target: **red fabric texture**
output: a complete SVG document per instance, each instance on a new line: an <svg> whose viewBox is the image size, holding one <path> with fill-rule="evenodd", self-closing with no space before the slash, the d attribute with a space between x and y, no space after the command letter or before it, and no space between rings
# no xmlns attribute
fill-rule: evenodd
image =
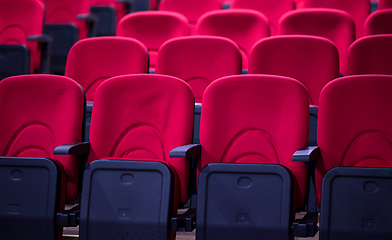
<svg viewBox="0 0 392 240"><path fill-rule="evenodd" d="M0 0L0 44L9 44L26 45L30 53L30 72L33 73L37 71L40 67L40 56L41 58L40 49L38 43L33 41L27 41L26 38L32 35L42 35L43 31L44 15L44 6L40 1L30 0Z"/></svg>
<svg viewBox="0 0 392 240"><path fill-rule="evenodd" d="M290 77L300 81L306 87L311 105L318 105L319 99L319 95L323 87L330 81L339 77L339 59L338 52L334 44L327 39L321 37L298 35L286 35L284 36L276 36L264 39L255 44L251 51L249 69L248 73L257 74L270 74Z"/></svg>
<svg viewBox="0 0 392 240"><path fill-rule="evenodd" d="M159 10L173 11L181 14L185 16L188 20L189 24L191 28L191 33L194 33L196 23L199 18L204 14L210 11L221 9L222 7L220 0L165 0L161 0L159 6Z"/></svg>
<svg viewBox="0 0 392 240"><path fill-rule="evenodd" d="M196 35L208 35L225 37L231 39L238 45L242 55L242 69L248 69L248 61L249 53L253 45L259 40L269 36L269 24L268 20L264 15L257 11L241 9L233 9L229 10L218 10L209 12L200 17L196 26Z"/></svg>
<svg viewBox="0 0 392 240"><path fill-rule="evenodd" d="M91 147L88 162L109 157L118 158L158 160L173 166L180 177L180 203L184 203L187 199L187 191L189 176L189 160L169 157L170 151L176 147L191 143L193 127L194 98L188 85L181 80L173 77L154 74L135 74L111 78L101 84L96 91L90 130L90 139Z"/></svg>
<svg viewBox="0 0 392 240"><path fill-rule="evenodd" d="M328 8L339 9L345 11L350 14L353 18L356 26L356 37L357 39L363 36L363 26L366 19L370 13L371 8L371 4L369 0L343 0L345 1L339 0L304 0L304 8Z"/></svg>
<svg viewBox="0 0 392 240"><path fill-rule="evenodd" d="M388 8L392 8L392 1L390 0L378 0L378 10L386 9Z"/></svg>
<svg viewBox="0 0 392 240"><path fill-rule="evenodd" d="M156 63L156 57L159 49L163 43L173 38L190 35L190 29L187 18L177 12L161 11L144 11L140 12L136 12L129 14L121 20L117 28L116 36L135 38L144 44L148 50L150 58L150 70L154 70Z"/></svg>
<svg viewBox="0 0 392 240"><path fill-rule="evenodd" d="M54 156L53 153L54 148L62 144L81 141L83 117L84 95L82 88L73 80L63 76L47 75L22 75L5 79L0 82L0 111L1 115L6 117L1 118L0 131L2 135L0 142L0 153L2 156L23 157L37 157L50 158L58 162L65 172L65 176L67 187L66 191L68 200L75 200L78 193L79 164L78 159L74 156Z"/></svg>
<svg viewBox="0 0 392 240"><path fill-rule="evenodd" d="M392 76L384 75L358 75L356 76L349 76L337 79L329 83L321 92L318 116L318 136L317 141L321 151L322 158L318 160L316 165L315 182L317 202L320 206L320 200L322 183L322 179L326 172L330 169L337 166L378 167L392 167L392 130L391 126L392 116L392 102L390 90L392 86Z"/></svg>
<svg viewBox="0 0 392 240"><path fill-rule="evenodd" d="M77 20L77 15L82 14L88 14L90 10L90 0L41 0L45 5L45 10L46 14L45 19L46 23L68 23L75 24L78 29L79 33L79 39L87 38L88 27L85 21L81 20Z"/></svg>
<svg viewBox="0 0 392 240"><path fill-rule="evenodd" d="M365 36L369 35L384 34L392 34L392 8L387 8L389 9L378 10L369 15L364 24L364 34Z"/></svg>
<svg viewBox="0 0 392 240"><path fill-rule="evenodd" d="M210 83L219 78L224 76L240 74L242 66L241 59L241 54L237 45L232 41L226 38L213 36L191 36L172 39L163 44L158 53L156 69L155 73L168 75L177 77L188 83L191 87L197 103L201 103L203 94L205 89Z"/></svg>
<svg viewBox="0 0 392 240"><path fill-rule="evenodd" d="M336 46L339 52L340 70L344 76L345 74L346 57L348 48L355 40L355 23L352 17L345 11L334 9L313 8L309 9L300 9L289 12L282 17L279 22L279 34L281 35L296 34L320 36L331 40Z"/></svg>
<svg viewBox="0 0 392 240"><path fill-rule="evenodd" d="M282 0L266 1L244 0L234 0L229 8L251 9L256 10L260 12L266 16L269 21L270 31L271 36L277 35L278 23L280 17L289 11L294 10L295 4L293 0Z"/></svg>
<svg viewBox="0 0 392 240"><path fill-rule="evenodd" d="M347 58L347 70L346 75L373 74L385 74L392 75L392 69L390 64L392 59L392 34L386 34L382 35L373 35L364 37L354 42L350 47L348 51Z"/></svg>
<svg viewBox="0 0 392 240"><path fill-rule="evenodd" d="M213 82L206 90L203 101L200 130L201 154L201 168L212 162L240 163L280 164L288 168L292 172L294 191L294 208L303 207L307 184L307 167L304 162L292 162L292 156L297 149L307 146L309 122L308 95L303 85L298 81L291 78L280 76L256 74L243 75L224 77Z"/></svg>
<svg viewBox="0 0 392 240"><path fill-rule="evenodd" d="M86 94L87 101L93 101L96 88L104 81L109 78L120 75L142 73L147 73L148 69L148 52L144 45L135 39L119 37L98 37L94 38L90 38L79 41L70 50L67 61L65 75L77 81L83 88Z"/></svg>

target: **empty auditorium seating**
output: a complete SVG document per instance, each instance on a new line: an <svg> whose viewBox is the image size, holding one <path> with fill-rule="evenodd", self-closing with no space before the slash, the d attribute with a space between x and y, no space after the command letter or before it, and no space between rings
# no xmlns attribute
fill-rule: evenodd
<svg viewBox="0 0 392 240"><path fill-rule="evenodd" d="M392 172L391 168L392 134L390 123L392 119L391 109L392 105L390 90L392 86L392 77L387 75L362 75L360 76L348 76L333 81L326 86L321 93L319 107L318 144L321 155L316 164L316 188L318 205L321 199L320 229L320 239L333 239L337 240L350 239L390 239L392 235L390 226L392 222L392 209L390 203L392 188Z"/></svg>
<svg viewBox="0 0 392 240"><path fill-rule="evenodd" d="M373 35L364 37L357 40L352 44L348 50L347 57L347 75L370 74L385 74L392 75L392 67L391 69L390 64L392 57L392 34L384 34L382 35Z"/></svg>
<svg viewBox="0 0 392 240"><path fill-rule="evenodd" d="M135 38L143 43L147 47L150 58L150 69L151 71L155 69L157 53L162 44L168 40L173 38L190 35L190 28L187 19L179 13L167 11L143 11L129 14L121 20L118 26L116 35L118 36Z"/></svg>
<svg viewBox="0 0 392 240"><path fill-rule="evenodd" d="M330 81L339 77L339 59L338 52L334 44L327 39L315 36L293 35L287 35L283 36L276 36L263 39L256 43L252 49L249 60L249 73L254 74L271 74L285 76L293 78L303 83L308 92L309 104L313 106L310 109L311 121L310 119L309 145L317 145L316 141L317 121L317 108L319 101L319 95L323 87Z"/></svg>
<svg viewBox="0 0 392 240"><path fill-rule="evenodd" d="M228 38L234 41L241 49L243 69L248 69L248 61L249 53L253 45L259 40L269 36L269 25L268 20L264 15L257 11L241 9L231 9L227 10L218 10L209 12L200 17L196 26L196 35L205 35L220 36Z"/></svg>
<svg viewBox="0 0 392 240"><path fill-rule="evenodd" d="M378 0L378 10L390 8L392 8L392 1L390 0Z"/></svg>
<svg viewBox="0 0 392 240"><path fill-rule="evenodd" d="M32 0L0 0L0 79L10 76L38 72L42 73L48 71L48 51L50 47L50 38L42 35L43 31L44 15L44 7L41 2Z"/></svg>
<svg viewBox="0 0 392 240"><path fill-rule="evenodd" d="M367 17L370 13L371 9L371 5L369 0L347 0L343 1L339 0L304 0L304 8L328 8L339 9L345 11L350 14L353 18L356 26L356 38L359 38L363 36L363 25Z"/></svg>
<svg viewBox="0 0 392 240"><path fill-rule="evenodd" d="M114 10L116 22L117 24L123 16L124 17L130 11L130 7L131 1L126 1L108 0L91 0L90 5L93 7L97 6L106 7L110 7L114 9L115 11ZM100 25L100 23L97 24Z"/></svg>
<svg viewBox="0 0 392 240"><path fill-rule="evenodd" d="M382 34L392 34L392 9L382 9L384 10L380 10L376 11L369 15L364 24L364 34L365 36L369 35Z"/></svg>
<svg viewBox="0 0 392 240"><path fill-rule="evenodd" d="M234 0L229 8L251 9L259 11L265 15L269 21L270 27L270 32L272 36L277 34L278 22L282 15L289 11L294 10L295 4L293 0L274 0L276 1L262 0L257 1L251 0Z"/></svg>
<svg viewBox="0 0 392 240"><path fill-rule="evenodd" d="M199 17L208 12L214 10L222 9L222 6L220 0L197 0L199 1L191 0L161 0L159 6L159 10L164 10L177 12L183 14L188 20L189 24L191 28L191 33L194 33L195 26L197 21Z"/></svg>
<svg viewBox="0 0 392 240"><path fill-rule="evenodd" d="M90 136L90 152L84 178L81 203L80 222L80 239L109 238L130 239L174 239L176 233L171 231L170 224L170 218L177 209L177 204L183 204L187 199L187 189L190 163L188 159L174 159L169 157L170 150L178 146L190 143L192 138L194 99L189 86L181 80L174 77L155 74L134 74L111 78L100 85L95 94Z"/></svg>
<svg viewBox="0 0 392 240"><path fill-rule="evenodd" d="M61 230L56 225L55 214L64 208L65 200L75 200L78 195L79 171L79 158L75 156L57 156L53 154L55 147L64 144L82 141L82 126L84 115L84 94L82 88L73 80L63 76L37 74L10 77L0 81L0 106L1 118L0 131L2 136L0 142L0 188L1 196L0 201L1 237L5 239L61 239Z"/></svg>
<svg viewBox="0 0 392 240"><path fill-rule="evenodd" d="M213 81L221 77L230 75L241 74L241 54L237 45L232 41L226 38L214 36L190 36L186 37L181 37L170 40L163 44L158 52L155 73L169 75L177 77L187 82L191 87L197 103L201 103L205 88Z"/></svg>
<svg viewBox="0 0 392 240"><path fill-rule="evenodd" d="M313 9L300 9L289 12L282 17L279 22L279 34L298 34L313 35L327 38L335 44L339 52L340 62L340 71L345 76L346 54L349 47L355 39L355 24L351 16L347 13L343 11L335 9L319 9L315 8Z"/></svg>

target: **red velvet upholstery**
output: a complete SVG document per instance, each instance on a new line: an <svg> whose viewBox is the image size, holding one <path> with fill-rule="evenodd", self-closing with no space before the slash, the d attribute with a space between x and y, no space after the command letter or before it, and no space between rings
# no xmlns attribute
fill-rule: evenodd
<svg viewBox="0 0 392 240"><path fill-rule="evenodd" d="M270 22L269 21L270 27L270 32L271 36L276 35L278 27L278 21L282 15L289 11L294 10L295 4L293 0L276 0L272 1L268 0L257 0L259 1L251 0L234 0L230 7L231 8L251 9L256 10L264 14Z"/></svg>
<svg viewBox="0 0 392 240"><path fill-rule="evenodd" d="M0 82L0 109L1 117L0 131L2 136L0 139L0 153L2 156L23 157L38 157L51 158L61 165L66 174L65 178L67 185L66 191L68 200L75 200L78 193L79 163L74 156L54 156L53 153L54 148L62 144L81 141L83 117L84 95L82 88L74 81L64 76L48 75L40 75L24 75L6 78Z"/></svg>
<svg viewBox="0 0 392 240"><path fill-rule="evenodd" d="M392 1L390 0L378 0L378 10L390 8L392 8Z"/></svg>
<svg viewBox="0 0 392 240"><path fill-rule="evenodd" d="M209 36L191 36L177 38L170 40L163 44L158 53L156 69L155 73L169 75L177 77L187 82L191 87L197 103L201 103L203 94L206 87L213 81L221 77L231 75L240 74L242 65L241 60L241 54L237 45L232 41L223 37Z"/></svg>
<svg viewBox="0 0 392 240"><path fill-rule="evenodd" d="M318 119L318 144L320 148L322 158L317 161L315 174L316 180L315 184L318 204L320 204L320 199L322 178L328 170L334 167L339 166L376 167L392 167L392 130L391 126L392 116L392 102L390 90L392 87L392 76L382 75L364 75L360 76L349 76L335 80L328 84L321 92Z"/></svg>
<svg viewBox="0 0 392 240"><path fill-rule="evenodd" d="M353 18L356 26L356 38L359 38L363 36L363 27L365 20L370 13L371 7L370 0L327 0L329 1L323 0L304 0L304 8L328 8L339 9L345 11L350 14Z"/></svg>
<svg viewBox="0 0 392 240"><path fill-rule="evenodd" d="M90 10L90 5L89 0L41 0L45 5L45 10L46 14L45 19L46 23L72 23L76 25L79 31L79 39L87 38L87 33L88 29L87 24L82 20L77 20L77 14L88 14Z"/></svg>
<svg viewBox="0 0 392 240"><path fill-rule="evenodd" d="M189 160L170 158L169 154L172 149L178 146L191 143L193 128L194 99L189 86L179 79L169 76L154 74L134 74L115 77L101 84L96 91L90 131L90 138L91 148L88 163L98 159L102 159L110 157L115 158L157 160L168 163L176 169L180 180L180 202L184 204L187 199L187 192L189 173Z"/></svg>
<svg viewBox="0 0 392 240"><path fill-rule="evenodd" d="M210 11L217 10L222 8L220 0L161 0L159 6L159 10L164 10L177 12L182 14L188 19L192 35L194 32L196 23L200 16Z"/></svg>
<svg viewBox="0 0 392 240"><path fill-rule="evenodd" d="M127 11L123 3L118 2L115 0L91 0L90 5L93 6L109 6L115 8L116 12L116 15L117 23L122 19L120 18L124 17L127 13Z"/></svg>
<svg viewBox="0 0 392 240"><path fill-rule="evenodd" d="M207 88L204 96L201 116L200 139L202 148L201 159L201 168L212 162L241 163L258 163L279 164L287 167L293 175L295 207L303 207L307 182L307 168L304 162L292 162L292 156L296 150L307 145L309 122L308 96L303 85L296 80L281 76L249 74L225 77L214 82Z"/></svg>
<svg viewBox="0 0 392 240"><path fill-rule="evenodd" d="M364 34L365 36L369 35L384 34L392 34L392 9L385 9L381 10L378 10L369 15L364 24Z"/></svg>
<svg viewBox="0 0 392 240"><path fill-rule="evenodd" d="M40 68L40 50L37 42L26 41L26 37L33 35L41 35L43 31L44 15L44 7L41 2L33 0L0 0L0 44L12 44L25 45L28 47L30 54L30 72L32 73Z"/></svg>
<svg viewBox="0 0 392 240"><path fill-rule="evenodd" d="M288 13L283 16L282 17L279 22L279 34L298 34L313 35L327 38L335 44L339 52L340 60L340 70L345 76L345 70L347 49L355 40L355 24L351 16L347 13L343 11L335 9L315 9L299 9Z"/></svg>
<svg viewBox="0 0 392 240"><path fill-rule="evenodd" d="M251 52L249 69L248 73L261 74L270 74L286 76L296 79L303 83L308 92L309 102L312 105L318 105L319 99L319 95L323 87L330 81L339 77L339 59L338 52L334 44L330 41L322 37L298 35L287 35L285 36L277 36L263 39L256 43Z"/></svg>
<svg viewBox="0 0 392 240"><path fill-rule="evenodd" d="M190 35L190 28L188 24L188 20L182 15L178 13L166 11L144 11L140 12L136 12L129 14L121 20L117 28L116 36L129 37L134 38L142 42L148 48L150 59L150 70L155 70L157 52L162 44L168 40L177 37L186 36Z"/></svg>
<svg viewBox="0 0 392 240"><path fill-rule="evenodd" d="M392 58L392 34L385 34L383 35L373 35L364 37L354 42L350 47L348 51L347 58L347 75L368 74L392 74L391 62Z"/></svg>
<svg viewBox="0 0 392 240"><path fill-rule="evenodd" d="M137 73L147 73L148 69L148 52L144 45L135 39L119 37L99 37L95 38L90 38L82 40L76 43L71 49L68 56L65 75L77 81L83 88L85 90L87 101L93 101L96 88L105 80L114 76Z"/></svg>
<svg viewBox="0 0 392 240"><path fill-rule="evenodd" d="M264 15L257 11L241 9L233 9L229 10L218 10L209 12L200 17L196 26L196 35L210 35L226 37L234 41L239 46L242 56L242 69L248 69L248 61L249 53L253 45L259 40L269 36L269 25L268 20Z"/></svg>

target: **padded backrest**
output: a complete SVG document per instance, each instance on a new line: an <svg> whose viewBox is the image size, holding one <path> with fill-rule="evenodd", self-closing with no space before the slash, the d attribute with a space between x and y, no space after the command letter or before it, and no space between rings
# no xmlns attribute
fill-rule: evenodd
<svg viewBox="0 0 392 240"><path fill-rule="evenodd" d="M267 0L234 0L230 7L231 8L251 9L256 10L262 13L266 16L269 21L270 27L270 32L272 36L277 34L278 24L280 17L284 14L289 11L294 10L295 4L293 0L273 0L275 1Z"/></svg>
<svg viewBox="0 0 392 240"><path fill-rule="evenodd" d="M392 1L390 0L378 0L378 10L390 8L392 8Z"/></svg>
<svg viewBox="0 0 392 240"><path fill-rule="evenodd" d="M392 8L387 9L379 10L378 10L369 15L364 24L364 34L365 36L369 35L384 34L392 34Z"/></svg>
<svg viewBox="0 0 392 240"><path fill-rule="evenodd" d="M183 15L188 19L191 29L191 33L194 33L194 30L196 23L200 16L210 11L217 10L222 8L220 0L162 0L159 5L159 10L164 10L177 12Z"/></svg>
<svg viewBox="0 0 392 240"><path fill-rule="evenodd" d="M157 54L160 47L164 42L173 38L190 35L190 28L187 19L179 13L166 11L144 11L140 12L136 12L129 14L121 20L117 28L116 36L130 37L134 38L142 42L147 47L150 57L150 71L155 68Z"/></svg>
<svg viewBox="0 0 392 240"><path fill-rule="evenodd" d="M188 175L190 166L188 161L184 159L170 159L169 154L172 149L178 146L191 143L193 126L194 99L189 86L181 80L173 77L154 74L134 74L115 77L106 81L99 86L96 93L91 121L90 136L91 147L88 162L107 157L133 159L159 160L170 164L176 169L180 179L181 195L181 203L185 202L187 198Z"/></svg>
<svg viewBox="0 0 392 240"><path fill-rule="evenodd" d="M343 11L334 9L297 9L299 10L292 11L282 16L279 22L279 34L296 34L313 35L327 38L335 44L339 52L340 62L340 71L345 75L345 69L347 49L355 40L355 24L351 16L347 13Z"/></svg>
<svg viewBox="0 0 392 240"><path fill-rule="evenodd" d="M338 52L334 44L327 39L321 37L298 35L288 35L284 36L277 36L263 39L256 43L251 52L249 69L248 73L259 74L271 74L285 76L299 80L306 87L308 94L310 105L318 105L319 95L323 87L330 81L339 77L339 59Z"/></svg>
<svg viewBox="0 0 392 240"><path fill-rule="evenodd" d="M76 82L69 78L62 76L36 74L38 75L24 75L6 78L0 82L0 127L1 136L0 141L0 153L2 156L23 157L41 157L54 159L61 164L66 172L67 188L67 199L74 200L77 196L78 183L79 171L78 173L79 164L73 156L54 156L53 153L54 148L65 143L80 142L82 138L82 129L84 106L84 94L82 88Z"/></svg>
<svg viewBox="0 0 392 240"><path fill-rule="evenodd" d="M39 48L37 42L26 41L26 37L33 35L41 35L43 31L44 17L44 6L40 1L30 0L0 0L0 44L19 44L26 45L29 50L31 59L30 67L31 73L40 68L40 57Z"/></svg>
<svg viewBox="0 0 392 240"><path fill-rule="evenodd" d="M41 0L45 5L45 10L46 14L45 19L46 23L68 23L75 24L79 31L79 39L87 38L87 24L81 20L77 20L77 15L82 14L88 14L90 10L90 5L89 0Z"/></svg>
<svg viewBox="0 0 392 240"><path fill-rule="evenodd" d="M347 58L347 75L368 74L387 74L391 75L392 73L391 63L392 59L392 34L385 34L383 35L373 35L364 37L354 42L350 47L348 51Z"/></svg>
<svg viewBox="0 0 392 240"><path fill-rule="evenodd" d="M306 190L307 167L304 162L292 162L292 156L296 150L307 145L309 121L308 98L305 88L299 81L283 76L248 74L221 78L211 84L206 90L203 101L200 130L200 140L202 148L201 161L201 168L212 162L247 163L280 164L287 167L293 173L294 191L296 202L295 207L302 206Z"/></svg>
<svg viewBox="0 0 392 240"><path fill-rule="evenodd" d="M226 37L234 41L239 46L242 56L242 69L248 69L248 59L250 50L257 41L261 39L269 36L269 27L268 20L264 15L257 11L241 9L233 9L229 10L218 10L209 12L200 17L196 26L196 35L209 35Z"/></svg>
<svg viewBox="0 0 392 240"><path fill-rule="evenodd" d="M356 26L356 37L357 39L363 36L363 27L365 20L370 13L371 5L369 0L343 0L345 1L339 0L304 0L304 8L328 8L339 9L345 11L350 14L353 18Z"/></svg>
<svg viewBox="0 0 392 240"><path fill-rule="evenodd" d="M87 101L93 101L96 88L104 81L109 78L120 75L139 73L147 73L148 69L148 53L144 45L135 39L119 37L100 37L96 38L90 38L79 41L70 50L67 61L65 75L75 80L82 86L86 93Z"/></svg>
<svg viewBox="0 0 392 240"><path fill-rule="evenodd" d="M316 189L318 204L320 204L321 183L323 175L330 169L337 166L378 167L392 167L392 130L391 126L392 116L392 100L390 90L392 87L392 76L382 75L363 75L359 76L349 76L335 80L328 84L321 93L318 117L318 144L320 148L322 159L319 159L316 166Z"/></svg>
<svg viewBox="0 0 392 240"><path fill-rule="evenodd" d="M191 87L197 103L201 103L203 94L206 87L213 81L221 77L231 75L240 74L242 65L241 60L241 54L237 45L232 41L226 38L213 36L191 36L177 38L170 40L163 44L158 53L156 69L155 73L169 75L177 77L188 83Z"/></svg>

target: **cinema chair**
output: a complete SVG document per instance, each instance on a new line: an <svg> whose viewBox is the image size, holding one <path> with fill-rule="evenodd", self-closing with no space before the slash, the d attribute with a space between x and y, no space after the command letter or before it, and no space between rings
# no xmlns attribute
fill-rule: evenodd
<svg viewBox="0 0 392 240"><path fill-rule="evenodd" d="M380 10L376 11L369 15L364 24L364 34L365 36L369 35L384 34L392 34L392 29L391 25L392 19L392 9L382 9L384 10Z"/></svg>

